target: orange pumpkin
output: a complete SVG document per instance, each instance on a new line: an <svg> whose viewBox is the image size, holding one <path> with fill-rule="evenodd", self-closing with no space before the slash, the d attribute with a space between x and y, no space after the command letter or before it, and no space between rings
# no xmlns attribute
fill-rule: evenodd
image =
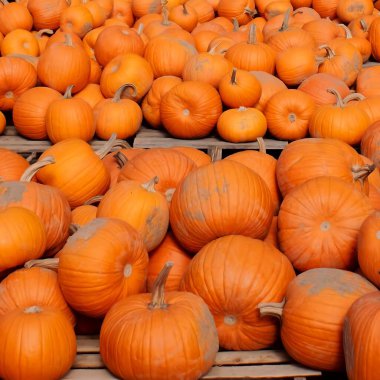
<svg viewBox="0 0 380 380"><path fill-rule="evenodd" d="M63 10L60 19L60 30L64 32L71 32L77 34L82 39L93 27L93 19L92 15L86 6L81 4L79 5L73 5Z"/></svg>
<svg viewBox="0 0 380 380"><path fill-rule="evenodd" d="M83 4L85 8L89 11L92 17L92 23L94 29L103 25L107 17L105 11L99 3L95 1L91 1L85 2L84 0Z"/></svg>
<svg viewBox="0 0 380 380"><path fill-rule="evenodd" d="M344 23L348 23L358 17L372 14L374 9L374 5L372 0L341 0L337 2L337 17Z"/></svg>
<svg viewBox="0 0 380 380"><path fill-rule="evenodd" d="M161 101L160 110L162 126L174 137L188 139L205 137L210 134L216 124L218 119L222 112L222 103L218 92L213 86L207 83L196 81L186 81L175 86L164 95Z"/></svg>
<svg viewBox="0 0 380 380"><path fill-rule="evenodd" d="M127 1L123 0L113 0L113 6L111 16L111 18L114 18L123 22L127 25L131 27L133 25L134 21L134 15L132 9L132 1L130 0Z"/></svg>
<svg viewBox="0 0 380 380"><path fill-rule="evenodd" d="M212 20L215 16L214 8L208 0L187 0L186 3L191 6L196 10L198 17L198 22L202 24Z"/></svg>
<svg viewBox="0 0 380 380"><path fill-rule="evenodd" d="M80 98L84 100L93 108L95 107L97 103L105 99L100 89L100 85L95 83L89 83L84 89L78 92L74 95L74 98Z"/></svg>
<svg viewBox="0 0 380 380"><path fill-rule="evenodd" d="M5 148L0 148L0 177L2 181L15 181L20 179L25 170L29 167L29 163L24 157L17 153L12 151Z"/></svg>
<svg viewBox="0 0 380 380"><path fill-rule="evenodd" d="M356 84L356 92L360 93L369 98L372 97L380 96L380 66L374 66L362 68L357 77Z"/></svg>
<svg viewBox="0 0 380 380"><path fill-rule="evenodd" d="M211 156L203 151L202 150L191 147L183 146L174 146L171 148L182 153L193 161L196 167L198 167L206 165L210 163L211 163Z"/></svg>
<svg viewBox="0 0 380 380"><path fill-rule="evenodd" d="M361 153L375 163L378 168L380 165L380 153L378 147L380 144L380 121L371 125L365 132L361 141L360 146Z"/></svg>
<svg viewBox="0 0 380 380"><path fill-rule="evenodd" d="M100 331L100 352L106 366L119 378L134 378L136 358L139 363L138 373L145 379L163 378L199 379L212 367L219 347L217 332L211 313L201 298L188 292L169 292L165 294L164 288L168 274L173 263L168 261L162 270L155 284L152 294L141 294L128 297L114 305L105 318ZM140 339L130 339L133 334ZM179 333L182 339L178 340Z"/></svg>
<svg viewBox="0 0 380 380"><path fill-rule="evenodd" d="M345 317L352 303L367 293L375 292L376 288L364 278L358 274L340 269L326 268L315 268L299 274L288 286L285 296L285 304L266 303L259 305L261 316L267 316L272 315L281 318L281 340L287 353L296 361L311 368L330 371L344 371L345 367L343 347L343 327Z"/></svg>
<svg viewBox="0 0 380 380"><path fill-rule="evenodd" d="M230 19L235 18L239 23L241 25L247 24L254 16L256 12L255 11L255 0L240 0L232 2L228 0L220 0L217 7L218 15Z"/></svg>
<svg viewBox="0 0 380 380"><path fill-rule="evenodd" d="M213 315L218 332L220 344L223 348L230 350L256 350L270 347L276 341L278 332L278 324L270 318L260 318L257 306L260 302L270 301L279 302L284 296L289 282L294 279L295 273L288 259L278 250L274 246L259 240L237 235L230 235L215 239L201 248L192 260L183 278L180 289L186 291L194 293L203 299Z"/></svg>
<svg viewBox="0 0 380 380"><path fill-rule="evenodd" d="M196 169L185 178L174 193L170 208L170 223L174 234L184 248L191 252L196 252L210 241L222 236L233 234L239 234L255 238L264 238L268 233L274 212L274 206L270 190L262 178L250 169L239 163L225 160L221 160ZM241 209L238 205L245 205Z"/></svg>
<svg viewBox="0 0 380 380"><path fill-rule="evenodd" d="M98 37L101 33L106 27L103 25L101 26L93 29L86 34L83 39L83 46L90 58L95 59L95 55L94 50L96 42Z"/></svg>
<svg viewBox="0 0 380 380"><path fill-rule="evenodd" d="M71 223L77 226L82 226L90 222L96 218L97 210L97 206L88 203L91 203L91 198L90 200L86 202L86 204L77 207L72 210L71 215ZM99 201L98 199L97 202Z"/></svg>
<svg viewBox="0 0 380 380"><path fill-rule="evenodd" d="M329 44L330 41L339 36L344 34L343 30L334 22L331 19L321 18L305 23L302 27L302 29L307 32L312 36L315 41L315 46L320 46L324 44Z"/></svg>
<svg viewBox="0 0 380 380"><path fill-rule="evenodd" d="M0 135L5 131L6 123L6 118L3 112L0 111Z"/></svg>
<svg viewBox="0 0 380 380"><path fill-rule="evenodd" d="M137 19L147 14L156 13L160 13L162 5L160 0L132 0L131 5L133 14Z"/></svg>
<svg viewBox="0 0 380 380"><path fill-rule="evenodd" d="M65 139L72 138L77 138L86 141L90 141L93 137L95 133L95 122L92 107L84 100L80 98L73 98L71 93L74 86L70 85L61 99L57 99L50 103L46 111L45 117L47 134L49 138L54 144Z"/></svg>
<svg viewBox="0 0 380 380"><path fill-rule="evenodd" d="M174 22L180 26L183 29L190 32L195 28L198 22L198 16L196 11L193 7L189 6L185 3L183 3L174 7L170 9L168 16L169 20Z"/></svg>
<svg viewBox="0 0 380 380"><path fill-rule="evenodd" d="M1 44L1 55L4 56L15 54L23 54L33 56L39 56L40 52L38 42L32 32L26 30L20 29L15 29L7 34L4 38Z"/></svg>
<svg viewBox="0 0 380 380"><path fill-rule="evenodd" d="M22 29L30 31L33 25L33 19L27 7L20 3L16 2L9 2L5 0L1 3L5 6L0 7L0 33L5 35L12 31L16 29Z"/></svg>
<svg viewBox="0 0 380 380"><path fill-rule="evenodd" d="M378 46L378 43L380 35L380 24L378 18L379 17L376 17L371 24L371 25L368 32L368 38L371 44L372 50L372 55L376 61L380 61L380 50Z"/></svg>
<svg viewBox="0 0 380 380"><path fill-rule="evenodd" d="M60 24L60 20L62 13L69 5L66 0L57 0L53 2L50 0L28 0L27 7L29 11L33 17L33 21L34 29L38 30L43 29L50 29L55 30L59 28Z"/></svg>

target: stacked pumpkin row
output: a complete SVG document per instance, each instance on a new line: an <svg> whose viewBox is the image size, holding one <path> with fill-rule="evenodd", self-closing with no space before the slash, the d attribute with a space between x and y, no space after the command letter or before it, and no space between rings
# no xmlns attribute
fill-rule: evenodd
<svg viewBox="0 0 380 380"><path fill-rule="evenodd" d="M3 2L0 12L1 53L0 64L1 77L0 110L12 110L13 123L20 134L31 139L49 139L54 143L70 137L77 137L89 142L95 135L106 140L114 133L124 139L133 136L139 129L143 120L153 128L165 128L171 135L181 138L198 138L206 136L216 129L223 139L234 142L251 141L268 134L278 139L295 140L308 136L338 138L352 145L358 144L369 126L380 119L378 101L380 94L378 79L379 67L361 68L370 57L379 60L378 42L380 16L372 1L363 0L336 2L326 9L323 4L297 1L236 1L180 0L162 1L112 0L72 1L70 6L66 1L30 0L16 3ZM350 88L359 92L357 96L350 95Z"/></svg>
<svg viewBox="0 0 380 380"><path fill-rule="evenodd" d="M300 363L322 370L344 371L345 364L351 379L375 379L378 373L371 366L376 364L377 346L370 343L376 331L375 312L379 297L377 259L379 218L375 197L369 198L369 178L380 175L373 163L340 140L308 138L290 143L282 152L278 160L262 151L241 151L213 163L204 152L191 148L122 149L107 156L107 151L120 142L112 140L100 151L94 152L87 143L79 139L69 139L55 144L43 153L36 163L27 168L20 180L6 178L7 163L1 171L0 196L2 243L1 268L4 278L1 284L8 292L0 292L12 306L4 309L4 319L0 318L0 339L7 339L8 332L17 337L22 329L37 337L32 341L42 351L32 351L42 356L46 344L33 327L10 324L16 316L41 321L46 310L55 309L51 317L65 311L66 323L51 324L65 335L62 350L67 350L67 361L58 368L50 358L39 359L44 366L33 366L36 378L42 378L48 366L52 372L45 378L59 378L70 366L75 354L73 326L75 319L68 307L74 311L77 321L91 317L100 329L101 354L106 366L119 378L136 378L136 371L150 379L152 373L159 373L161 378L198 378L211 367L219 346L231 350L254 350L273 346L279 336L290 355ZM29 352L27 340L11 346L0 344L4 351L1 357L17 354L26 364L37 359ZM0 375L6 378L33 378L29 367L15 367L12 360L0 364ZM36 274L54 279L54 288L32 277ZM0 163L5 162L6 156L23 160L21 156L4 150ZM20 293L17 283L22 275L27 284ZM367 343L356 341L356 330ZM282 316L281 329L273 316ZM366 318L374 323L363 324L361 318ZM133 364L137 357L139 365L138 370ZM361 274L354 273L359 263ZM369 372L364 376L359 372L363 369ZM167 294L163 291L165 276ZM358 299L358 306L350 307ZM17 269L24 264L28 269ZM364 345L369 351L358 348Z"/></svg>

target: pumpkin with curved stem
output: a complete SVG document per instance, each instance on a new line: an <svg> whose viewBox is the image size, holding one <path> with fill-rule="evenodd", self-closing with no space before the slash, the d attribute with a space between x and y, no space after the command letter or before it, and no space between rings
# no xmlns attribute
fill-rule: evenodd
<svg viewBox="0 0 380 380"><path fill-rule="evenodd" d="M375 15L364 15L366 16L361 16L356 18L349 23L348 26L351 32L354 37L358 37L368 39L368 34L370 26L372 22L376 17Z"/></svg>
<svg viewBox="0 0 380 380"><path fill-rule="evenodd" d="M62 13L65 9L69 7L67 0L57 0L53 2L50 0L28 0L27 7L29 11L33 17L33 21L34 29L38 30L43 29L50 29L55 30L59 28L60 24L60 18Z"/></svg>
<svg viewBox="0 0 380 380"><path fill-rule="evenodd" d="M278 237L281 250L289 259L296 270L301 272L314 268L332 268L354 270L356 263L356 248L360 227L364 221L374 210L368 197L358 190L352 189L352 185L339 178L322 176L317 178L313 178L298 186L285 196L281 204L278 219ZM339 245L338 255L336 249Z"/></svg>
<svg viewBox="0 0 380 380"><path fill-rule="evenodd" d="M33 25L33 20L32 16L28 10L24 5L17 2L8 2L7 0L3 0L2 4L5 5L0 8L0 32L5 35L13 30L18 29L31 30Z"/></svg>
<svg viewBox="0 0 380 380"><path fill-rule="evenodd" d="M93 19L92 15L85 5L81 4L79 5L73 5L63 10L60 19L60 30L64 32L71 32L77 34L82 39L93 27Z"/></svg>
<svg viewBox="0 0 380 380"><path fill-rule="evenodd" d="M219 83L218 90L223 104L231 108L237 108L241 106L246 107L252 107L259 102L262 92L262 88L258 79L250 73L244 70L233 68L233 69L230 75L229 73L222 78Z"/></svg>
<svg viewBox="0 0 380 380"><path fill-rule="evenodd" d="M130 87L135 91L135 95L137 95L137 88L132 84L123 84L116 92L112 99L106 99L98 102L94 108L94 114L96 129L96 135L103 140L109 139L112 134L116 134L117 138L122 139L126 139L136 134L136 132L140 129L143 117L142 111L139 105L134 101L130 99L121 99L121 95L125 90L126 88Z"/></svg>
<svg viewBox="0 0 380 380"><path fill-rule="evenodd" d="M45 118L47 134L50 140L54 143L70 138L77 138L86 141L90 141L93 137L95 133L95 122L92 107L83 99L72 97L72 92L74 85L69 85L63 97L63 98L52 101L47 108Z"/></svg>
<svg viewBox="0 0 380 380"><path fill-rule="evenodd" d="M107 314L102 325L100 333L100 352L105 364L110 371L120 378L136 378L135 363L139 363L138 374L145 379L198 379L211 368L215 359L219 346L217 331L211 314L203 300L196 295L186 292L169 292L165 293L164 289L166 280L173 263L167 262L157 279L152 294L143 294L131 296L115 304ZM137 339L129 339L133 336L141 338Z"/></svg>
<svg viewBox="0 0 380 380"><path fill-rule="evenodd" d="M371 380L375 380L377 376L377 358L380 354L379 347L375 342L379 340L379 329L380 293L377 291L361 297L353 303L348 311L344 321L343 336L344 352L347 375L350 380L357 380L362 379Z"/></svg>
<svg viewBox="0 0 380 380"><path fill-rule="evenodd" d="M32 64L18 57L0 57L0 110L12 110L15 102L20 95L37 84L37 74L36 70Z"/></svg>
<svg viewBox="0 0 380 380"><path fill-rule="evenodd" d="M159 128L161 124L160 106L162 98L166 93L176 85L182 82L182 79L176 76L161 76L153 81L152 85L150 89L144 98L141 107L143 113L144 119L148 122L150 127L155 128Z"/></svg>
<svg viewBox="0 0 380 380"><path fill-rule="evenodd" d="M54 271L37 267L35 268L27 268L19 269L9 274L0 284L0 315L3 316L16 309L29 307L36 305L43 307L47 306L61 311L72 325L75 326L75 318L72 312L66 302L59 286L57 275Z"/></svg>
<svg viewBox="0 0 380 380"><path fill-rule="evenodd" d="M0 148L0 175L1 181L16 181L20 179L25 170L29 167L29 163L24 157L17 153L12 151L5 148Z"/></svg>
<svg viewBox="0 0 380 380"><path fill-rule="evenodd" d="M330 371L344 371L345 367L343 347L343 327L345 317L351 305L363 295L376 291L375 287L363 277L358 274L340 269L326 268L319 268L309 270L298 275L288 286L285 296L285 302L281 304L271 303L264 303L259 306L261 315L281 318L281 340L287 353L296 361L311 368Z"/></svg>
<svg viewBox="0 0 380 380"><path fill-rule="evenodd" d="M357 252L359 265L361 270L365 277L378 287L380 286L379 266L380 260L380 247L379 243L380 217L379 211L375 211L371 216L370 214L362 224L359 232Z"/></svg>
<svg viewBox="0 0 380 380"><path fill-rule="evenodd" d="M46 235L44 226L40 218L34 212L22 207L10 207L0 211L0 232L1 236L0 243L0 272L23 264L28 260L40 258L44 254L46 247Z"/></svg>
<svg viewBox="0 0 380 380"><path fill-rule="evenodd" d="M213 315L218 332L220 344L223 348L230 350L256 350L269 347L277 340L278 324L270 318L260 318L257 306L260 302L271 301L276 302L282 300L289 282L295 277L295 273L288 259L272 245L259 240L237 235L231 235L218 238L205 245L193 258L183 278L180 289L186 291L194 293L202 298L208 306Z"/></svg>
<svg viewBox="0 0 380 380"><path fill-rule="evenodd" d="M0 371L3 377L11 379L26 379L35 380L45 378L55 379L61 378L67 373L74 362L76 355L76 338L73 327L65 315L59 310L55 308L47 306L32 305L32 306L20 309L13 310L0 318ZM21 364L17 366L12 365L14 360ZM9 361L8 358L14 358Z"/></svg>
<svg viewBox="0 0 380 380"><path fill-rule="evenodd" d="M267 185L271 193L274 206L274 214L277 215L281 201L281 195L277 184L276 175L276 170L277 160L271 155L266 153L265 141L261 138L257 139L259 146L259 151L251 150L244 150L227 156L224 160L230 160L241 163L249 168L259 175Z"/></svg>
<svg viewBox="0 0 380 380"><path fill-rule="evenodd" d="M147 60L137 54L131 53L119 55L112 59L103 69L100 80L100 88L105 98L112 98L117 90L125 83L131 83L137 88L137 95L133 97L134 91L130 89L122 93L122 98L128 98L138 102L142 99L149 90L153 82L153 73L152 68Z"/></svg>
<svg viewBox="0 0 380 380"><path fill-rule="evenodd" d="M308 127L309 121L316 108L314 99L308 94L296 89L287 89L279 92L273 95L268 101L264 112L267 122L268 130L272 136L280 140L295 140L305 138L308 134Z"/></svg>
<svg viewBox="0 0 380 380"><path fill-rule="evenodd" d="M223 140L236 143L254 141L259 137L263 137L267 130L267 123L264 114L260 111L254 108L247 108L242 106L237 109L229 109L223 112L218 119L216 128L219 135Z"/></svg>
<svg viewBox="0 0 380 380"><path fill-rule="evenodd" d="M239 23L241 25L247 24L254 16L257 13L255 9L255 0L240 0L232 2L228 0L220 0L217 7L218 15L230 19L235 18Z"/></svg>
<svg viewBox="0 0 380 380"><path fill-rule="evenodd" d="M210 241L223 236L233 234L239 234L255 238L264 238L268 233L274 212L274 206L271 193L264 180L257 174L242 164L226 160L220 160L199 168L188 174L174 193L170 208L170 222L173 233L184 248L191 252L196 252Z"/></svg>
<svg viewBox="0 0 380 380"><path fill-rule="evenodd" d="M348 23L358 17L372 14L374 9L374 5L372 0L342 0L337 2L337 17L344 23Z"/></svg>
<svg viewBox="0 0 380 380"><path fill-rule="evenodd" d="M109 62L118 55L122 54L133 53L143 56L145 48L144 43L137 31L127 26L113 25L115 26L109 26L103 29L98 36L94 45L94 54L100 65L104 67Z"/></svg>
<svg viewBox="0 0 380 380"><path fill-rule="evenodd" d="M79 92L81 90L88 84L90 73L90 59L86 52L72 41L70 34L65 33L65 42L61 43L60 42L54 43L47 47L40 57L37 69L38 77L45 86L52 88L62 93L64 93L69 85L74 85L73 93ZM56 75L56 72L60 72L60 75Z"/></svg>
<svg viewBox="0 0 380 380"><path fill-rule="evenodd" d="M171 148L152 148L144 151L126 162L119 173L118 181L129 180L137 181L141 184L147 182L156 176L160 179L155 188L165 195L166 199L170 202L172 196L178 186L187 175L196 168L195 163L185 155Z"/></svg>
<svg viewBox="0 0 380 380"><path fill-rule="evenodd" d="M350 107L345 104L337 91L333 89L327 90L337 96L337 102L335 106L329 105L323 105L317 108L309 120L309 132L312 137L321 138L332 138L341 140L350 145L354 145L359 144L365 132L370 124L370 120L365 111L357 107Z"/></svg>
<svg viewBox="0 0 380 380"><path fill-rule="evenodd" d="M183 3L174 7L170 9L168 17L170 21L172 21L179 25L183 29L190 32L195 28L198 22L198 16L195 9L193 7L189 6L185 3Z"/></svg>
<svg viewBox="0 0 380 380"><path fill-rule="evenodd" d="M106 217L117 218L126 221L140 233L148 252L156 248L161 242L166 235L169 224L169 208L168 203L163 194L155 190L155 184L159 182L159 178L155 177L148 182L141 184L136 181L126 180L117 183L104 195L99 204L97 211L97 217Z"/></svg>

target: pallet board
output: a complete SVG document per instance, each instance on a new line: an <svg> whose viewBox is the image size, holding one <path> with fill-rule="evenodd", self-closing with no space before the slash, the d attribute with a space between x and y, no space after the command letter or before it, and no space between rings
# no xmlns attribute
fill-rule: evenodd
<svg viewBox="0 0 380 380"><path fill-rule="evenodd" d="M205 380L228 379L294 379L321 378L322 372L307 368L293 362L289 356L282 350L260 350L258 351L227 351L218 353L214 365L208 373L201 378ZM72 368L65 376L62 380L79 380L92 379L99 380L118 379L106 369L99 352L99 340L97 336L78 336L77 341L77 356Z"/></svg>

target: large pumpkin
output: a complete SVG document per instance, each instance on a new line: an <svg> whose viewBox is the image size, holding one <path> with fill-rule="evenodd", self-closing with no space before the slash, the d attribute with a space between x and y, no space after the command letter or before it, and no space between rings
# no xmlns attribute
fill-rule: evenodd
<svg viewBox="0 0 380 380"><path fill-rule="evenodd" d="M238 234L261 239L265 237L269 230L274 211L274 206L270 190L262 178L250 169L239 163L225 160L221 160L199 168L190 173L180 184L173 196L170 209L170 222L173 232L183 247L191 252L196 252L210 241L223 236L233 234Z"/></svg>
<svg viewBox="0 0 380 380"><path fill-rule="evenodd" d="M114 305L105 317L100 333L100 352L104 362L108 369L120 378L152 380L189 380L198 379L210 369L213 364L219 347L217 333L212 316L203 300L196 295L186 292L172 292L164 293L165 282L172 263L168 262L160 274L155 284L152 294L145 294L130 296Z"/></svg>
<svg viewBox="0 0 380 380"><path fill-rule="evenodd" d="M213 315L218 331L220 344L223 348L231 350L256 350L269 347L277 340L278 326L275 321L268 318L260 318L257 306L260 302L281 301L285 294L288 284L296 276L289 260L278 250L274 246L256 239L237 235L229 235L214 240L207 244L194 256L182 280L181 289L197 294L205 301Z"/></svg>
<svg viewBox="0 0 380 380"><path fill-rule="evenodd" d="M24 157L17 153L5 148L0 148L0 177L1 181L14 181L19 180L24 172L30 165L28 161Z"/></svg>
<svg viewBox="0 0 380 380"><path fill-rule="evenodd" d="M272 315L281 318L281 340L286 351L296 361L311 368L332 371L344 371L345 367L343 347L343 329L344 319L351 305L360 297L377 289L359 274L339 269L325 268L318 268L309 270L300 274L290 282L286 292L284 304L259 304L260 311L262 316Z"/></svg>

